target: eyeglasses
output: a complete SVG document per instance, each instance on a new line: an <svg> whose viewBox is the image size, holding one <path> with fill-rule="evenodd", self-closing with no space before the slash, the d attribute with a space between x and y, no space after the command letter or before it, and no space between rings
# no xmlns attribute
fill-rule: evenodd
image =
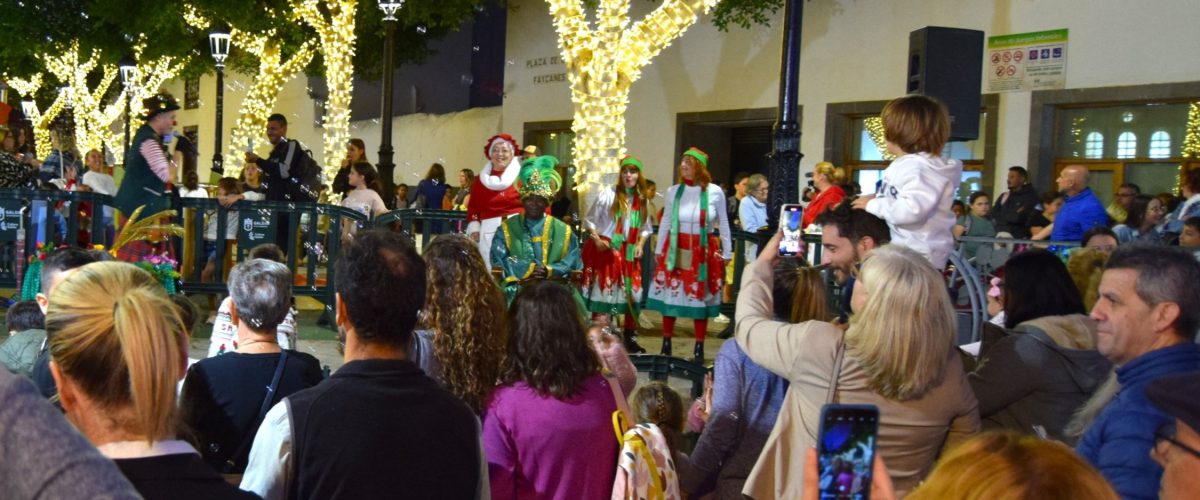
<svg viewBox="0 0 1200 500"><path fill-rule="evenodd" d="M761 188L756 190L753 192L760 193L767 193L769 188L767 187L763 187Z"/></svg>
<svg viewBox="0 0 1200 500"><path fill-rule="evenodd" d="M1168 443L1200 459L1200 451L1184 444L1177 439L1176 434L1176 424L1172 422L1160 427L1155 433L1155 443L1154 452L1160 456L1164 456L1170 447L1164 443Z"/></svg>

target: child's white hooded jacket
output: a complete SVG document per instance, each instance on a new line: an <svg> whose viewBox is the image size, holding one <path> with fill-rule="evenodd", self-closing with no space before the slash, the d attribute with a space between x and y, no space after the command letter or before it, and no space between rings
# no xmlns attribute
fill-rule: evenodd
<svg viewBox="0 0 1200 500"><path fill-rule="evenodd" d="M874 198L867 203L865 210L887 221L891 232L891 242L909 247L925 256L939 270L944 268L954 245L953 229L955 218L951 209L954 193L960 182L963 168L960 161L923 153L899 156L884 170L882 181Z"/></svg>

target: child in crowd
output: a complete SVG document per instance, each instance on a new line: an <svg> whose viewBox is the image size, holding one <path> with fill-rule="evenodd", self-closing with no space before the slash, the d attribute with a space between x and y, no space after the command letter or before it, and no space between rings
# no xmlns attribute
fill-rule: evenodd
<svg viewBox="0 0 1200 500"><path fill-rule="evenodd" d="M637 384L637 372L626 350L623 346L620 338L609 332L607 327L600 325L594 325L588 329L588 337L597 353L604 368L611 372L616 376L623 394L627 395L631 393Z"/></svg>
<svg viewBox="0 0 1200 500"><path fill-rule="evenodd" d="M232 298L226 296L216 311L216 316L210 336L210 342L206 358L237 350L237 325L233 323L231 314ZM283 322L277 326L277 342L281 349L296 349L298 329L295 318L297 313L293 297L291 307ZM253 259L262 258L286 264L286 255L278 245L270 243L256 245L247 252L246 259Z"/></svg>
<svg viewBox="0 0 1200 500"><path fill-rule="evenodd" d="M206 221L204 234L206 263L201 275L202 282L212 282L216 267L218 240L217 235L219 218L217 210L210 210L205 217ZM230 209L226 214L226 222L224 239L225 251L227 257L237 237L238 221L238 212ZM235 178L225 177L218 181L217 192L218 198L242 194L240 183ZM210 313L206 322L212 324L216 317L216 310L215 295L208 294L208 302ZM230 270L227 265L225 271Z"/></svg>
<svg viewBox="0 0 1200 500"><path fill-rule="evenodd" d="M1179 246L1193 250L1195 256L1200 260L1200 217L1193 217L1185 220L1183 224L1183 228L1179 238Z"/></svg>
<svg viewBox="0 0 1200 500"><path fill-rule="evenodd" d="M991 206L989 197L985 192L978 191L970 194L969 199L969 213L958 218L953 229L954 237L966 236L971 237L996 237L996 231L993 223L988 217ZM974 242L963 243L963 257L967 259L974 258L980 247L985 244Z"/></svg>
<svg viewBox="0 0 1200 500"><path fill-rule="evenodd" d="M10 306L5 316L5 320L8 330L8 338L0 344L0 365L15 373L28 376L46 338L44 327L44 316L36 301L20 301Z"/></svg>
<svg viewBox="0 0 1200 500"><path fill-rule="evenodd" d="M883 171L882 181L874 195L860 197L854 201L853 207L865 210L885 220L891 230L892 242L912 249L923 255L939 270L944 268L954 245L952 230L955 222L951 208L955 192L960 182L963 167L960 161L942 157L941 152L949 137L949 117L944 105L930 96L910 95L888 102L881 114L888 151L898 157Z"/></svg>
<svg viewBox="0 0 1200 500"><path fill-rule="evenodd" d="M665 382L655 381L639 388L631 401L633 417L638 425L630 429L624 436L624 444L618 465L618 473L614 485L612 498L682 498L678 484L679 472L688 467L688 457L679 450L684 420L685 407L679 395ZM657 475L657 478L643 478L641 474Z"/></svg>

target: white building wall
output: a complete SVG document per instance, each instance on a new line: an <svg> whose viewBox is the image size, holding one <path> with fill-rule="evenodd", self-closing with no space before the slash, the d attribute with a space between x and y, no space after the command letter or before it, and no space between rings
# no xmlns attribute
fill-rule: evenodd
<svg viewBox="0 0 1200 500"><path fill-rule="evenodd" d="M394 117L393 122L393 161L396 165L395 182L413 185L422 178L432 162L440 162L446 167L451 180L456 179L456 171L466 167L478 172L485 161L482 150L484 140L500 131L501 107L470 109L462 112L440 115L416 114ZM288 82L280 94L274 109L289 119L289 137L298 140L312 150L316 158L320 159L324 143L323 130L314 123L318 110L308 96L305 77L301 76ZM177 130L181 132L185 126L197 125L200 139L200 155L198 172L202 181L207 181L212 162L213 147L212 136L215 125L215 75L205 75L201 80L201 108L190 110L180 110L177 114ZM223 144L226 164L241 164L241 154L229 157L229 135L237 119L238 108L251 82L247 75L226 74L225 115L223 121ZM378 162L378 151L381 139L381 127L378 118L351 122L351 136L363 139L369 159L374 163ZM174 81L165 87L182 102L184 95L183 81ZM257 152L264 157L270 149L263 134L255 142ZM238 145L238 151L246 150L246 145Z"/></svg>
<svg viewBox="0 0 1200 500"><path fill-rule="evenodd" d="M1200 20L1195 0L1068 0L1046 1L1020 0L822 0L805 2L799 96L802 107L802 171L823 160L825 107L829 103L890 99L903 94L909 32L929 25L981 29L988 36L1069 28L1067 88L1085 88L1200 80L1200 40L1193 33ZM632 88L627 123L627 148L645 161L649 176L662 182L673 177L677 113L772 107L777 103L782 10L768 27L733 28L727 33L719 32L706 16L656 58ZM546 2L540 0L509 0L503 111L496 108L438 116L414 115L394 119L396 182L409 182L422 175L431 161L443 160L448 169L479 168L483 161L480 150L486 138L502 130L520 138L526 122L571 120L573 113L567 81L553 77L566 71L564 66L552 63L559 50ZM1005 167L1027 163L1031 96L1030 92L1000 94L995 186L1003 190ZM290 134L319 154L323 145L320 129L314 125L314 109L302 76L286 84L275 108L290 120ZM201 139L200 172L203 180L211 162L215 78L210 74L201 80L201 110L180 110L178 126L198 125ZM224 130L227 138L249 80L245 75L227 75ZM364 139L370 158L377 161L379 123L369 119L352 124L352 135ZM639 19L660 2L633 1L633 20ZM182 100L183 83L174 81L168 89ZM259 145L259 154L266 154L265 139Z"/></svg>
<svg viewBox="0 0 1200 500"><path fill-rule="evenodd" d="M799 101L803 107L801 151L805 154L802 171L823 160L825 107L829 103L891 99L904 93L909 32L927 26L948 26L984 30L986 36L1069 28L1067 88L1084 88L1200 80L1200 41L1193 32L1200 19L1200 11L1194 0L1157 0L1139 3L1119 0L919 0L871 1L832 0L804 2ZM706 16L652 62L632 89L627 128L627 147L645 161L651 177L664 180L673 176L676 113L776 106L782 19L782 10L768 27L734 28L728 33L719 33ZM570 120L572 111L566 82L534 84L534 76L565 71L565 67L527 67L526 60L557 55L556 38L545 1L513 0L510 9L503 129L519 133L526 121ZM996 184L1002 190L1006 166L1027 163L1031 95L1028 91L1000 95ZM636 20L658 2L632 2Z"/></svg>

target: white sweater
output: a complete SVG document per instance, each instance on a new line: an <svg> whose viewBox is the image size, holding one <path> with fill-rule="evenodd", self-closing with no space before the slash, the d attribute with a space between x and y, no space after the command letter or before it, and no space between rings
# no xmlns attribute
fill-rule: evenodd
<svg viewBox="0 0 1200 500"><path fill-rule="evenodd" d="M656 253L661 254L665 252L669 239L674 202L677 190L684 189L680 202L679 215L679 234L699 234L701 229L700 224L700 198L701 192L699 187L677 184L668 189L665 196L666 202L662 218L659 222L659 232ZM722 250L721 256L727 260L732 259L732 244L725 196L719 186L710 183L707 187L708 205L708 214L706 218L707 230L711 230L718 227Z"/></svg>
<svg viewBox="0 0 1200 500"><path fill-rule="evenodd" d="M867 203L866 211L886 220L891 231L891 242L909 247L923 255L939 270L944 268L954 245L953 228L955 220L951 207L955 190L961 181L962 165L959 161L925 153L903 155L895 160L883 171L883 178L874 198Z"/></svg>

